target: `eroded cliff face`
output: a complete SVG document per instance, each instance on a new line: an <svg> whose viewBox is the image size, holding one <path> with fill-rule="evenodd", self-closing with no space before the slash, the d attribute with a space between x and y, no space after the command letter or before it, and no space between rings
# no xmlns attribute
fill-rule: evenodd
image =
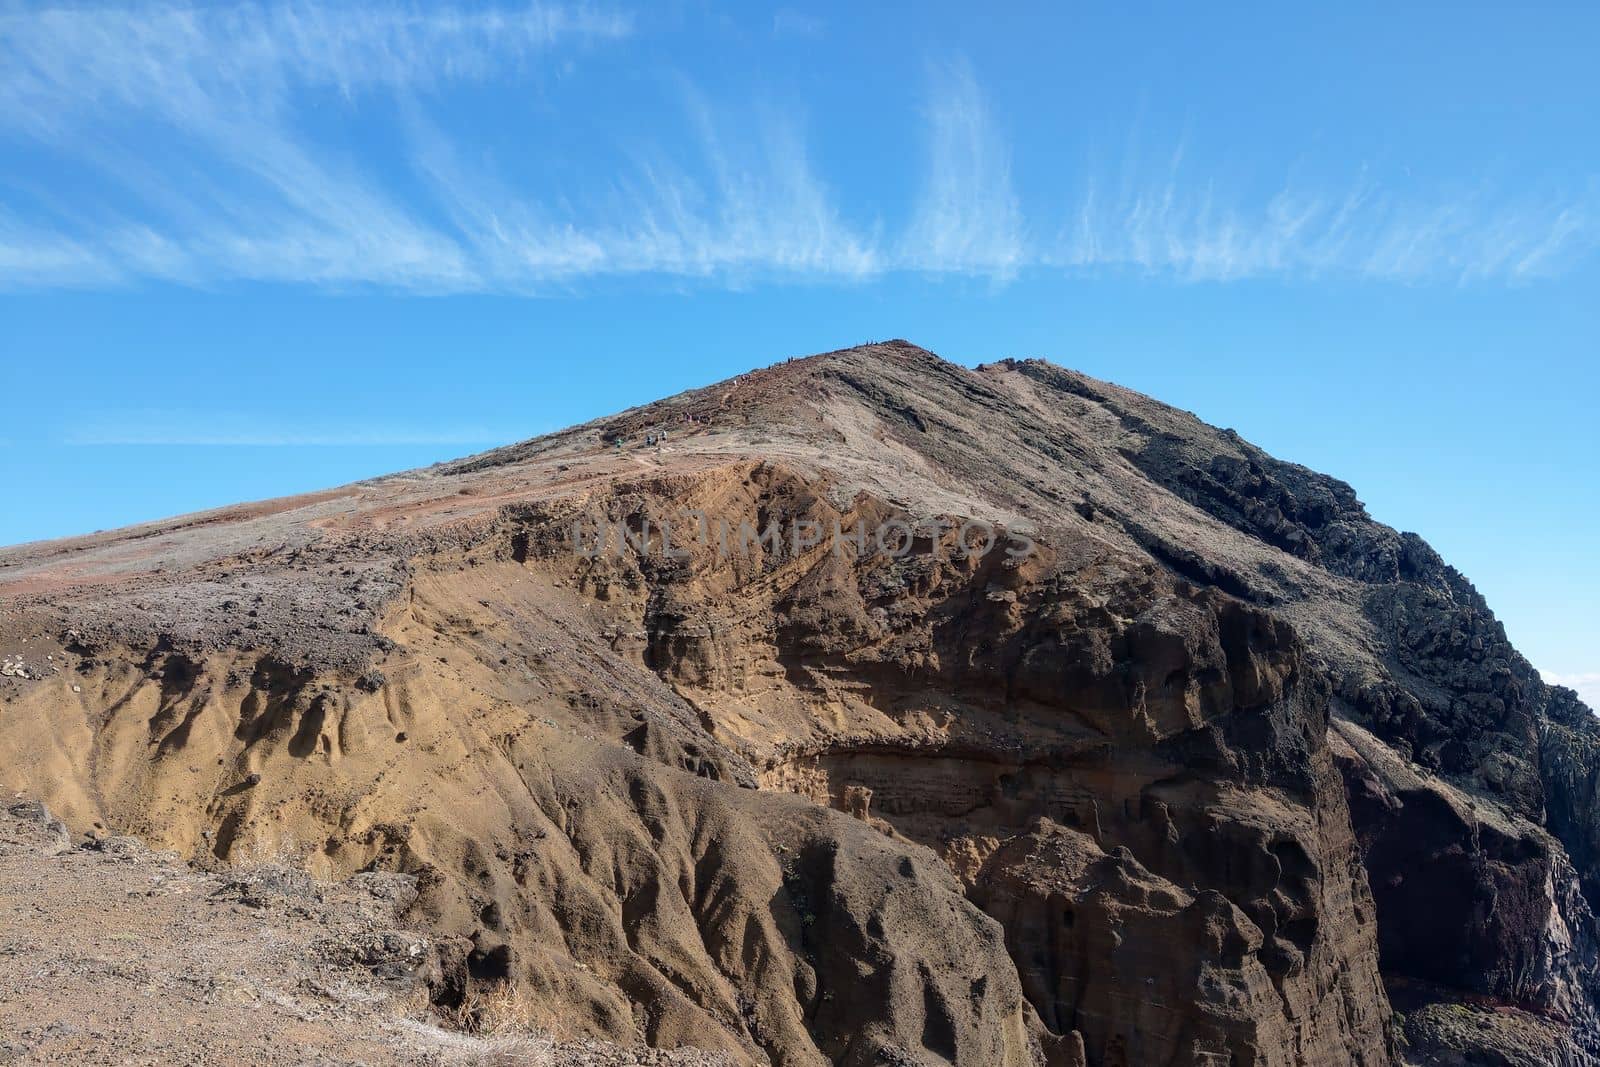
<svg viewBox="0 0 1600 1067"><path fill-rule="evenodd" d="M447 467L112 535L0 553L0 639L29 677L0 680L0 781L42 794L75 828L114 827L216 862L287 855L324 878L389 868L419 877L417 919L469 946L434 994L448 1002L472 983L512 980L530 991L560 1033L708 1047L754 1064L1385 1064L1402 1056L1386 986L1406 989L1407 1025L1435 1063L1473 1054L1473 1032L1544 1062L1581 1062L1594 1021L1596 789L1600 744L1586 708L1537 682L1471 589L1419 541L1371 523L1347 486L1271 460L1230 434L1116 388L1034 362L965 370L897 342L798 361ZM901 521L919 526L904 556L829 535ZM1001 535L995 550L965 554L958 528L973 519ZM1500 1007L1466 1028L1435 1008L1466 998ZM623 549L592 552L574 525L630 531Z"/></svg>
<svg viewBox="0 0 1600 1067"><path fill-rule="evenodd" d="M1529 1046L1520 1057L1527 1062L1591 1062L1600 1052L1600 972L1596 969L1594 784L1600 761L1600 725L1570 690L1547 687L1512 645L1480 594L1419 537L1374 523L1346 484L1267 455L1228 430L1218 430L1138 395L1039 362L1005 364L1002 371L1102 411L1131 435L1118 450L1142 475L1256 544L1219 539L1195 545L1121 512L1117 520L1142 544L1173 568L1292 618L1332 689L1341 765L1379 914L1384 970L1396 978L1427 981L1446 1002L1460 992L1527 1009L1564 1027L1567 1043L1557 1055ZM1475 1054L1465 1045L1431 1053L1442 1061ZM1490 1017L1475 1025L1491 1031L1498 1023ZM1259 545L1278 550L1264 560ZM1497 1056L1489 1039L1482 1054ZM1120 505L1127 492L1108 494Z"/></svg>
<svg viewBox="0 0 1600 1067"><path fill-rule="evenodd" d="M273 857L328 875L380 868L417 875L421 895L413 918L465 942L464 954L434 993L446 1005L460 1000L466 984L513 979L539 1008L538 1023L567 1037L619 1035L664 1046L697 1045L749 1062L869 1064L928 1043L953 1063L1032 1064L1037 1041L999 927L965 899L957 881L931 854L799 798L717 781L715 744L641 713L624 686L609 689L596 677L564 695L561 678L528 683L514 704L492 689L494 672L442 651L441 639L424 662L388 661L389 677L375 693L326 677L287 680L264 664L163 654L138 668L91 666L42 684L9 707L0 734L8 783L48 795L76 826L131 829L162 845L232 863ZM495 649L528 657L582 656L507 643ZM643 730L656 734L652 759L628 748ZM16 750L52 753L30 766Z"/></svg>
<svg viewBox="0 0 1600 1067"><path fill-rule="evenodd" d="M668 567L628 554L578 564L570 584L603 597L620 631L639 634L639 657L692 702L713 733L752 756L764 784L848 813L890 837L931 847L963 881L969 897L999 922L1051 1055L1098 1064L1202 1061L1208 1054L1250 1063L1388 1062L1388 1011L1376 965L1374 915L1337 776L1325 744L1327 691L1303 671L1301 645L1284 622L1224 595L1174 580L1159 568L1065 533L1027 555L966 557L956 534L945 534L898 559L831 540L797 554L721 560L716 539L691 545ZM716 476L718 512L737 524L804 514L830 530L877 526L895 512L865 494L836 509L827 490L773 464ZM614 497L597 520L635 529L684 500L710 504L708 490L672 486L672 492ZM564 570L559 517L537 517L517 542L546 548L545 563Z"/></svg>

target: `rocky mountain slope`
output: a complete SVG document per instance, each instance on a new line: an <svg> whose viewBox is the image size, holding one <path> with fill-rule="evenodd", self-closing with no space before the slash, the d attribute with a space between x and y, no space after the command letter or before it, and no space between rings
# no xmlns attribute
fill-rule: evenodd
<svg viewBox="0 0 1600 1067"><path fill-rule="evenodd" d="M8 907L0 938L0 1061L7 1064L118 1065L186 1064L351 1067L377 1063L431 1067L726 1067L726 1060L690 1050L627 1048L590 1041L560 1041L520 1024L524 1008L501 989L442 1020L425 994L458 968L461 945L396 926L397 914L416 898L415 880L405 875L370 871L341 884L318 884L302 871L276 862L252 862L219 871L198 869L129 837L89 837L76 845L66 827L38 802L9 797L0 808L0 897Z"/></svg>
<svg viewBox="0 0 1600 1067"><path fill-rule="evenodd" d="M435 982L443 1008L485 983L511 982L574 1036L700 1047L744 1063L1188 1064L1591 1063L1600 1048L1600 955L1589 901L1600 886L1600 728L1572 693L1542 684L1469 584L1419 539L1372 522L1350 489L1140 395L1037 361L958 368L902 341L801 359L464 461L309 495L0 553L0 776L46 799L75 830L112 830L220 862L292 844L318 878L396 871L418 879L410 920L467 945L459 975Z"/></svg>

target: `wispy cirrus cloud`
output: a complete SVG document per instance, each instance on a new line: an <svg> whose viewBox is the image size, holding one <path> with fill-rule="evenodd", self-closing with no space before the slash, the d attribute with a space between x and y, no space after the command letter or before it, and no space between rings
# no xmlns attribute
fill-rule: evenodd
<svg viewBox="0 0 1600 1067"><path fill-rule="evenodd" d="M22 280L39 287L74 287L110 284L120 280L121 274L94 248L40 227L31 226L0 211L0 284Z"/></svg>
<svg viewBox="0 0 1600 1067"><path fill-rule="evenodd" d="M628 17L580 8L534 5L514 10L386 7L358 3L347 6L131 7L102 6L12 11L0 17L0 124L98 173L109 201L58 219L59 233L43 233L0 222L0 279L34 286L157 278L197 284L236 279L448 289L475 288L481 284L454 237L435 227L358 165L314 145L297 126L307 118L297 94L329 91L348 97L380 89L390 93L511 74L561 45L615 41L631 32ZM128 122L140 122L139 135L179 142L162 155L120 133Z"/></svg>
<svg viewBox="0 0 1600 1067"><path fill-rule="evenodd" d="M1357 173L1342 190L1288 182L1252 197L1229 192L1230 184L1186 165L1181 149L1161 166L1147 171L1126 163L1119 174L1090 173L1055 243L1040 256L1046 264L1082 269L1124 268L1198 281L1226 281L1258 277L1350 277L1393 282L1528 280L1553 274L1600 245L1600 199L1595 188L1506 196L1487 183L1425 197L1388 190L1366 173Z"/></svg>
<svg viewBox="0 0 1600 1067"><path fill-rule="evenodd" d="M12 118L39 130L61 132L72 117L126 106L177 119L211 120L220 109L274 110L290 92L300 88L333 88L348 95L379 87L390 89L455 81L476 81L538 61L557 45L618 40L632 32L631 16L583 7L537 4L516 8L384 5L359 2L347 5L306 4L225 6L97 5L13 10L0 16L0 62L8 72L0 81L0 102Z"/></svg>
<svg viewBox="0 0 1600 1067"><path fill-rule="evenodd" d="M931 66L919 125L927 154L882 179L905 187L903 218L849 212L856 173L820 169L797 113L651 88L651 105L683 127L666 145L617 144L616 162L596 163L564 186L519 151L520 130L494 127L485 146L442 103L458 92L508 105L579 55L610 53L641 31L627 12L549 1L519 7L399 6L357 0L349 4L15 7L0 15L0 151L24 145L41 167L0 167L0 287L108 287L151 279L204 287L241 280L424 292L565 292L590 279L646 275L733 286L755 279L852 282L901 271L1008 281L1025 270L1075 274L1125 271L1191 281L1340 276L1388 282L1517 282L1559 273L1600 246L1600 184L1507 198L1485 183L1448 193L1398 192L1363 171L1341 185L1225 176L1175 154L1153 166L1131 158L1114 167L1089 166L1027 200L1018 193L1010 136L972 66L961 59ZM779 11L774 33L809 33L821 27Z"/></svg>
<svg viewBox="0 0 1600 1067"><path fill-rule="evenodd" d="M751 276L857 278L880 272L885 264L872 236L859 233L837 212L832 195L811 168L801 130L784 115L763 115L754 128L727 136L715 110L695 90L685 87L683 108L693 130L693 166L661 152L639 154L630 170L614 175L581 224L518 192L511 181L481 161L468 167L447 135L418 114L409 120L417 170L448 214L471 263L491 285L531 289L605 275L653 274L738 281Z"/></svg>
<svg viewBox="0 0 1600 1067"><path fill-rule="evenodd" d="M429 88L490 81L509 92L523 73L560 47L609 45L631 33L631 19L586 8L537 6L501 11L430 8L396 12L359 5L343 8L158 9L150 15L115 9L35 12L0 20L0 58L13 63L0 77L0 121L94 169L125 206L96 213L71 205L54 231L0 217L0 284L96 286L148 277L198 285L238 279L332 285L365 284L419 291L534 291L606 275L861 277L883 267L873 241L846 224L809 162L804 139L792 118L769 113L756 129L725 139L716 110L690 90L684 92L691 159L655 151L635 153L629 166L595 183L584 202L529 193L480 154L470 159L419 102ZM409 174L379 173L307 136L304 93L334 90L342 97L382 93L407 114ZM153 117L185 142L175 159L123 141L104 124L125 115ZM422 202L393 188L416 180L432 195Z"/></svg>
<svg viewBox="0 0 1600 1067"><path fill-rule="evenodd" d="M899 264L928 271L985 274L1004 279L1014 274L1027 258L1021 212L1011 178L1010 148L996 126L970 64L963 62L935 71L926 119L929 153L927 177L908 230L898 248Z"/></svg>

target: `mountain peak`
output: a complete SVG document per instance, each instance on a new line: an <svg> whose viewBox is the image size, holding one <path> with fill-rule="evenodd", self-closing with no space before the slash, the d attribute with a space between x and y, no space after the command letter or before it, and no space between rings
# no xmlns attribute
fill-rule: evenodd
<svg viewBox="0 0 1600 1067"><path fill-rule="evenodd" d="M1600 944L1587 894L1600 893L1600 726L1566 693L1545 688L1472 587L1421 540L1373 522L1347 484L1280 460L1190 414L1042 360L1004 360L969 369L895 339L784 361L579 426L429 469L62 542L0 550L0 770L77 824L130 827L174 848L230 860L288 835L317 843L320 875L392 868L425 875L420 915L469 948L454 983L517 977L613 1039L651 1017L653 1040L702 1040L742 1061L827 1062L864 1040L861 1063L932 1038L949 1062L1023 1064L1119 1047L1134 1062L1256 1058L1287 1063L1330 1033L1355 1063L1393 1063L1390 998L1412 1019L1455 1018L1443 1004L1495 1002L1481 1026L1515 1044L1519 1062L1559 1062L1532 1047L1600 1046L1596 960L1544 946ZM821 994L887 968L885 995L831 1004ZM1081 984L1116 930L1130 963ZM1186 1019L1180 1030L1139 1028L1144 997ZM970 528L1004 532L1007 550L968 551ZM620 533L605 548L580 550L583 523ZM672 551L647 530L676 522ZM1485 914L1488 898L1531 902Z"/></svg>

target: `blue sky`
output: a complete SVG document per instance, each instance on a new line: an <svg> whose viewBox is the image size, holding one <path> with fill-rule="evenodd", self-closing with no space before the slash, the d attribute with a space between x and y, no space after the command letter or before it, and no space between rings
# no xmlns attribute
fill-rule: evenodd
<svg viewBox="0 0 1600 1067"><path fill-rule="evenodd" d="M1377 518L1425 535L1479 585L1536 665L1600 694L1596 392L1600 310L1600 11L1589 5L1254 5L1015 5L977 17L971 4L733 5L58 5L0 2L0 543L58 536L382 473L544 431L792 355L902 335L960 362L1036 354L1145 391L1354 484Z"/></svg>

